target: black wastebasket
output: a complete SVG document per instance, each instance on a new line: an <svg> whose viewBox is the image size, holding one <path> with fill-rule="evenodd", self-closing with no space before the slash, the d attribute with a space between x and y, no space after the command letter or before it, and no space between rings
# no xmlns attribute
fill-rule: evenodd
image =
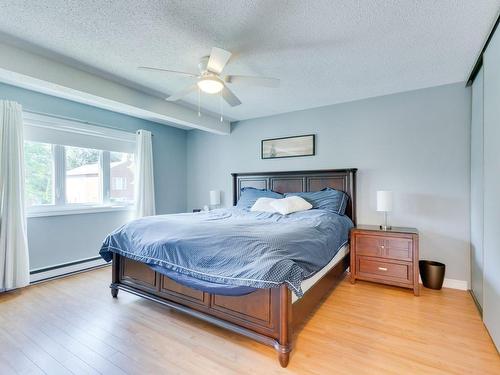
<svg viewBox="0 0 500 375"><path fill-rule="evenodd" d="M432 289L440 290L443 284L445 273L445 264L439 262L427 260L419 260L419 266L420 274L424 287Z"/></svg>

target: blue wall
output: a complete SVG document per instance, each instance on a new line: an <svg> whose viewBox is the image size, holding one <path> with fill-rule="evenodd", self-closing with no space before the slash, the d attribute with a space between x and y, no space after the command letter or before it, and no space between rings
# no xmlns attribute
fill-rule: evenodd
<svg viewBox="0 0 500 375"><path fill-rule="evenodd" d="M416 226L421 232L421 257L442 261L447 264L447 278L469 280L469 203L470 90L459 84L431 88L235 123L230 136L219 136L195 130L189 132L6 85L0 85L0 98L18 101L27 109L108 125L130 131L142 128L153 131L157 209L158 213L180 212L208 204L209 189L223 190L223 204L231 205L231 172L358 167L358 217L360 223L378 223L382 219L375 209L375 191L381 189L395 190L395 208L391 218L393 225ZM32 218L28 220L28 234L32 269L94 256L102 239L107 233L127 220L127 212L108 213ZM260 139L308 133L317 133L317 155L313 157L267 160L260 160Z"/></svg>
<svg viewBox="0 0 500 375"><path fill-rule="evenodd" d="M158 214L181 212L186 210L186 131L97 108L4 84L0 84L0 99L14 100L22 105L24 109L106 125L126 131L134 132L139 129L146 129L153 133L153 149L156 199L156 208ZM99 244L107 233L127 220L128 212L114 212L32 218L28 218L28 236L30 252L30 268L34 269L96 256L99 248Z"/></svg>
<svg viewBox="0 0 500 375"><path fill-rule="evenodd" d="M231 205L231 172L242 172L342 168L358 168L357 191L359 224L379 224L383 218L376 210L376 191L387 189L395 191L395 206L390 218L393 225L419 228L421 257L442 261L447 264L447 278L467 281L469 277L469 152L471 104L470 89L463 83L449 85L419 90L239 122L235 124L229 136L218 136L194 130L188 133L188 208L201 207L208 202L209 189L222 189L225 206ZM311 157L265 160L260 159L260 143L261 139L312 133L317 135L317 155Z"/></svg>

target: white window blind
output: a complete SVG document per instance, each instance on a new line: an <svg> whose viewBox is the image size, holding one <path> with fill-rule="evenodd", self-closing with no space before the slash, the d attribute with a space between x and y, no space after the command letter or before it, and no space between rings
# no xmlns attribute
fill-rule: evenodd
<svg viewBox="0 0 500 375"><path fill-rule="evenodd" d="M24 112L23 116L24 122L26 140L44 143L57 144L70 146L129 153L134 153L136 139L135 134L127 132L94 125L74 120L69 120L56 117L28 112Z"/></svg>

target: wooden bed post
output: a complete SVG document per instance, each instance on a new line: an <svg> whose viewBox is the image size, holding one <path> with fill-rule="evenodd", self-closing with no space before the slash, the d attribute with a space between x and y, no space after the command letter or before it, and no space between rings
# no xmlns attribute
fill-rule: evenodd
<svg viewBox="0 0 500 375"><path fill-rule="evenodd" d="M283 284L280 288L280 303L279 332L279 337L278 344L275 348L278 353L280 365L283 367L287 367L289 360L290 353L292 349L291 340L292 334L291 330L292 324L291 320L292 318L291 297L291 293L287 286Z"/></svg>
<svg viewBox="0 0 500 375"><path fill-rule="evenodd" d="M115 286L118 285L119 281L119 257L120 257L117 253L113 253L112 266L112 283L110 286L111 290L111 294L113 298L117 298L118 293L119 289Z"/></svg>

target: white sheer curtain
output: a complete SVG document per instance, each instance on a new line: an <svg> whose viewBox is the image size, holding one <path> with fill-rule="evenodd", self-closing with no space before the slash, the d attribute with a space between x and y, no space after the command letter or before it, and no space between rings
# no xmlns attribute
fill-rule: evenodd
<svg viewBox="0 0 500 375"><path fill-rule="evenodd" d="M23 132L22 108L18 103L0 100L0 292L25 286L29 284L29 259L27 241L26 221L24 205L24 175Z"/></svg>
<svg viewBox="0 0 500 375"><path fill-rule="evenodd" d="M153 164L152 141L152 136L151 132L144 130L139 130L137 133L136 158L136 173L135 196L136 207L135 214L135 218L155 215L155 202L154 181Z"/></svg>

